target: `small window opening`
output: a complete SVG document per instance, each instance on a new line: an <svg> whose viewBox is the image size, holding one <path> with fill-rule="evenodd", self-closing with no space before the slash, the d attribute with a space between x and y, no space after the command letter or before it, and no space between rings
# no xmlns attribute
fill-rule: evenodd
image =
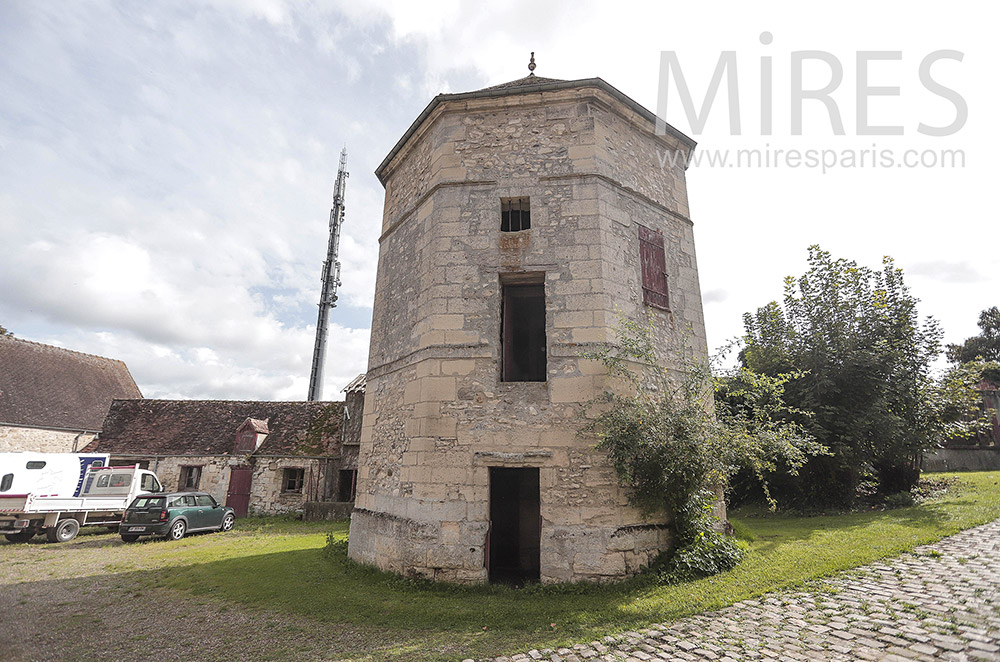
<svg viewBox="0 0 1000 662"><path fill-rule="evenodd" d="M43 469L46 465L46 461L28 461L26 464L26 469L32 470Z"/></svg>
<svg viewBox="0 0 1000 662"><path fill-rule="evenodd" d="M96 487L103 488L107 487L109 482L110 476L108 473L103 473L99 476Z"/></svg>
<svg viewBox="0 0 1000 662"><path fill-rule="evenodd" d="M516 232L530 229L530 198L506 198L501 200L501 232Z"/></svg>
<svg viewBox="0 0 1000 662"><path fill-rule="evenodd" d="M339 478L338 501L345 502L355 501L357 470L352 469L339 470Z"/></svg>
<svg viewBox="0 0 1000 662"><path fill-rule="evenodd" d="M179 489L184 491L189 490L198 490L202 471L202 466L182 466L181 469L179 484Z"/></svg>
<svg viewBox="0 0 1000 662"><path fill-rule="evenodd" d="M6 492L11 488L13 479L13 473L9 473L4 475L0 481L0 492Z"/></svg>
<svg viewBox="0 0 1000 662"><path fill-rule="evenodd" d="M304 480L304 469L300 468L287 468L283 470L282 492L288 492L301 493L303 488Z"/></svg>
<svg viewBox="0 0 1000 662"><path fill-rule="evenodd" d="M528 381L546 381L546 344L544 283L502 283L501 318L501 381L519 382Z"/></svg>

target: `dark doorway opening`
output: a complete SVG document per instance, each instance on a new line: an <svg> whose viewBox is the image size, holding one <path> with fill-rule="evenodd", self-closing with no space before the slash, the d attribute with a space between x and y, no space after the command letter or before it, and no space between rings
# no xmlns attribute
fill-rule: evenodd
<svg viewBox="0 0 1000 662"><path fill-rule="evenodd" d="M338 501L343 502L355 501L356 484L357 470L351 469L339 470L339 480Z"/></svg>
<svg viewBox="0 0 1000 662"><path fill-rule="evenodd" d="M501 332L502 362L502 381L546 381L545 297L543 284L511 284L503 283L502 288Z"/></svg>
<svg viewBox="0 0 1000 662"><path fill-rule="evenodd" d="M490 527L487 548L489 581L496 583L506 583L519 586L529 582L538 582L540 575L540 532L541 526L540 511L539 468L505 468L491 467L490 472Z"/></svg>

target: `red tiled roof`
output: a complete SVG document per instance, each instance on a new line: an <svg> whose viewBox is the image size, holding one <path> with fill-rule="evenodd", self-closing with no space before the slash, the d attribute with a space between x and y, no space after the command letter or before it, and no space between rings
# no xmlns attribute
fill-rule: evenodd
<svg viewBox="0 0 1000 662"><path fill-rule="evenodd" d="M78 430L99 430L113 398L141 398L142 395L124 363L120 361L11 337L0 337L0 423Z"/></svg>
<svg viewBox="0 0 1000 662"><path fill-rule="evenodd" d="M104 452L122 455L233 455L237 431L249 419L266 423L267 437L254 455L321 456L336 454L340 450L343 402L292 402L140 399L136 400L115 400L112 404L98 438L85 448L86 452Z"/></svg>

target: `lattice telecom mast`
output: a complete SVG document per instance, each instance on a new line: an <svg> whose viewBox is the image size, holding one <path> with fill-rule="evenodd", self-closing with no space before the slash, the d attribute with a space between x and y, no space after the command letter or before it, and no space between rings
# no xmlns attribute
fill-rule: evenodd
<svg viewBox="0 0 1000 662"><path fill-rule="evenodd" d="M341 284L340 277L341 265L338 258L341 227L344 217L344 196L347 178L349 174L346 170L346 146L341 153L338 172L334 186L333 199L329 223L330 231L327 257L323 264L322 277L322 285L308 395L308 401L317 401L321 399L328 332L329 312L336 305L338 288Z"/></svg>

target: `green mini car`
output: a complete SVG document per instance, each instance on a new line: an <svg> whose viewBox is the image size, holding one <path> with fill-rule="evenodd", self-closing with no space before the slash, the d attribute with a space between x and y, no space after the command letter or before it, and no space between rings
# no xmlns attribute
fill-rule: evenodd
<svg viewBox="0 0 1000 662"><path fill-rule="evenodd" d="M148 494L137 497L124 512L119 528L121 539L125 542L135 542L141 536L164 536L172 540L179 540L189 532L210 531L229 531L234 527L235 515L233 508L219 505L211 495L199 492L179 492L163 494Z"/></svg>

